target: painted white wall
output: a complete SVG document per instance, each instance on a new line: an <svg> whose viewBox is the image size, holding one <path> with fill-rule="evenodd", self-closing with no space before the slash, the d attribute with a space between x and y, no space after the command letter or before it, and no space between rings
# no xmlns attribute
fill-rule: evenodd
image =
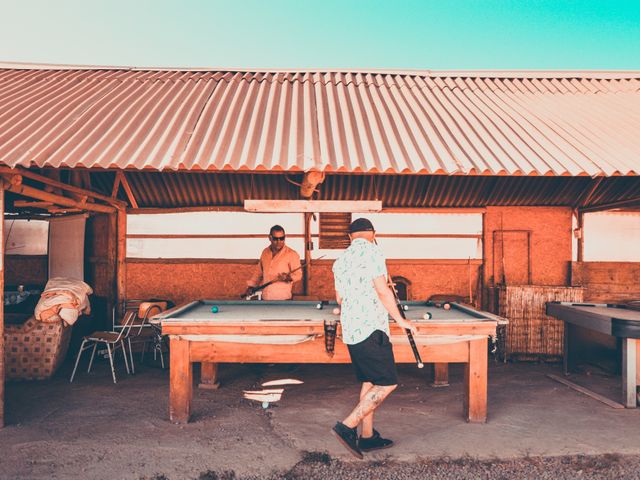
<svg viewBox="0 0 640 480"><path fill-rule="evenodd" d="M640 212L598 212L585 214L584 219L584 261L609 261L632 262L640 261Z"/></svg>
<svg viewBox="0 0 640 480"><path fill-rule="evenodd" d="M140 215L128 215L128 234L235 234L239 235L256 234L264 235L264 238L204 239L143 239L129 238L127 242L128 256L136 258L208 258L255 259L268 244L267 234L272 225L278 224L284 227L288 235L304 233L304 216L300 214L277 214L234 212L195 212L191 213ZM478 214L412 214L382 213L364 215L354 214L354 218L364 216L371 220L380 234L482 234L482 216ZM379 238L379 242L388 258L405 259L435 259L439 258L454 259L481 258L482 246L478 239L426 238ZM341 250L314 250L311 257L316 258L323 255L328 259L335 258L340 254ZM289 237L286 243L303 255L303 239ZM319 221L317 215L315 220L310 223L314 244L318 246Z"/></svg>

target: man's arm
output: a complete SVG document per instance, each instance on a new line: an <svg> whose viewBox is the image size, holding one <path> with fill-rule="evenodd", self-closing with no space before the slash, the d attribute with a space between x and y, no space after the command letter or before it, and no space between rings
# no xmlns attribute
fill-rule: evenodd
<svg viewBox="0 0 640 480"><path fill-rule="evenodd" d="M292 282L298 282L302 280L303 272L302 272L300 256L295 251L289 264L290 272L290 277ZM291 271L296 270L295 273Z"/></svg>
<svg viewBox="0 0 640 480"><path fill-rule="evenodd" d="M417 328L409 321L404 319L398 309L396 302L395 297L388 284L385 276L381 275L373 279L374 287L381 302L393 319L403 328L411 330L413 334L418 334Z"/></svg>

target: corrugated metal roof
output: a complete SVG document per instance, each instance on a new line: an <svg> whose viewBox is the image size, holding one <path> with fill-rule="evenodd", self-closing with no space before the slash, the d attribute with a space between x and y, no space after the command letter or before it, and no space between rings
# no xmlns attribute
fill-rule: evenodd
<svg viewBox="0 0 640 480"><path fill-rule="evenodd" d="M68 167L174 170L300 171L428 174L592 176L639 175L640 165L640 72L399 72L227 71L107 68L22 68L0 68L0 162L9 166Z"/></svg>
<svg viewBox="0 0 640 480"><path fill-rule="evenodd" d="M609 177L602 180L588 177L539 177L472 176L384 175L362 174L355 175L329 174L314 198L320 200L381 200L384 208L470 208L492 206L590 206L606 204L623 200L640 198L640 177ZM290 181L300 183L302 175L293 174L279 175L218 172L203 172L196 174L184 172L130 172L126 174L134 196L140 208L154 208L242 206L245 199L299 199L300 188ZM111 191L116 173L93 171L91 175L91 182L94 189L107 193ZM585 205L580 202L596 183L598 187ZM126 195L121 190L119 198L126 201Z"/></svg>

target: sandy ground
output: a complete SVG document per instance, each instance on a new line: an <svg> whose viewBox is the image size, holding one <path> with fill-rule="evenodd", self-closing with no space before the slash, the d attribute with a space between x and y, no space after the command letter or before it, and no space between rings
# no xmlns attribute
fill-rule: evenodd
<svg viewBox="0 0 640 480"><path fill-rule="evenodd" d="M454 365L449 388L431 388L421 371L407 365L400 368L401 385L377 415L377 429L397 442L393 449L367 454L365 462L352 459L328 432L334 422L347 414L359 391L349 366L222 365L220 391L195 390L192 422L178 427L168 422L168 372L149 365L139 367L136 376L121 375L118 385L111 383L106 364L101 361L90 375L82 371L72 385L67 381L71 365L66 365L51 381L7 383L7 426L0 431L0 478L196 479L293 478L640 478L640 409L615 410L548 379L546 373L561 374L559 365L490 364L488 424L467 424L462 417L462 369ZM242 398L242 390L257 387L262 381L291 376L305 381L303 385L287 387L282 400L266 409ZM594 372L579 375L574 379L617 399L619 379Z"/></svg>

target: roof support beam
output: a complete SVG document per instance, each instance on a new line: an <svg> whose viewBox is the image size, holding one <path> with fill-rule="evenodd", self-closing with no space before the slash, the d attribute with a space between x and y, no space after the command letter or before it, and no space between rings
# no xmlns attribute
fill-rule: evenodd
<svg viewBox="0 0 640 480"><path fill-rule="evenodd" d="M588 204L591 199L598 188L603 181L605 177L604 176L595 180L592 185L590 189L585 191L577 200L574 205L574 208L582 207Z"/></svg>
<svg viewBox="0 0 640 480"><path fill-rule="evenodd" d="M14 193L45 202L50 202L57 205L102 213L110 213L115 212L116 207L87 202L88 196L83 196L81 200L76 200L59 195L43 191L30 186L22 184L22 176L18 175L11 175L9 176L2 176L5 189Z"/></svg>
<svg viewBox="0 0 640 480"><path fill-rule="evenodd" d="M265 199L261 200L244 200L244 209L249 212L272 213L289 213L306 212L310 213L323 212L380 212L382 209L382 202L378 200L372 201L334 201L312 200L274 200Z"/></svg>
<svg viewBox="0 0 640 480"><path fill-rule="evenodd" d="M596 205L587 207L579 208L579 212L585 213L603 211L616 209L628 207L640 207L640 197L635 197L630 199L614 202L606 204Z"/></svg>
<svg viewBox="0 0 640 480"><path fill-rule="evenodd" d="M11 168L4 166L0 166L0 174L9 175L18 175L47 185L91 198L101 200L107 203L118 206L126 206L126 203L98 193L61 182L22 168Z"/></svg>
<svg viewBox="0 0 640 480"><path fill-rule="evenodd" d="M136 209L139 208L136 200L134 196L131 188L126 176L124 172L120 170L117 173L117 175L120 179L120 183L124 189L131 206L131 207Z"/></svg>

